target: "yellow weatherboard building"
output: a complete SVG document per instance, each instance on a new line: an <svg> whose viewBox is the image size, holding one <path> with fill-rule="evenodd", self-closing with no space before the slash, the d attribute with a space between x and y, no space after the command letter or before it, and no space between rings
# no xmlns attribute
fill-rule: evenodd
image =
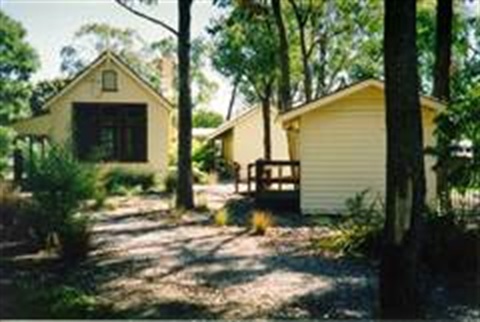
<svg viewBox="0 0 480 322"><path fill-rule="evenodd" d="M300 160L301 167L300 184L300 207L303 213L338 213L344 209L346 200L362 190L369 189L372 196L378 196L382 201L385 194L386 142L384 82L376 80L365 80L280 115L279 120L288 133L293 159ZM436 127L435 118L444 108L443 104L432 98L421 95L422 116L425 147L435 146L434 132ZM433 156L425 155L425 165L427 189L427 202L434 202L436 189L436 175L433 169L435 162Z"/></svg>
<svg viewBox="0 0 480 322"><path fill-rule="evenodd" d="M161 175L166 174L168 149L171 129L171 103L146 82L118 57L110 52L105 52L75 77L56 95L44 105L45 114L16 122L12 126L20 137L41 137L58 144L74 143L79 159L87 159L100 152L102 164L107 167L119 167L140 170L154 171Z"/></svg>

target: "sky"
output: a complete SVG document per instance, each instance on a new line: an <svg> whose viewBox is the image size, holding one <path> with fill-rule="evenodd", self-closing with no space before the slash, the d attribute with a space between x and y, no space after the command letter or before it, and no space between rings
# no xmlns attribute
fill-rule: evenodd
<svg viewBox="0 0 480 322"><path fill-rule="evenodd" d="M8 15L22 24L27 31L27 40L36 50L40 56L41 68L33 77L34 81L53 78L60 76L60 51L62 47L72 42L74 33L83 25L87 23L107 23L113 26L123 28L131 28L135 30L147 41L155 41L168 36L168 32L156 25L132 14L121 7L112 0L0 0L0 8ZM212 5L212 0L195 0L192 9L192 23L191 28L192 38L206 35L205 27L213 16L215 10ZM146 8L150 14L168 23L177 30L177 0L158 0L158 5ZM219 89L209 106L214 109L225 114L230 99L231 86L228 81L209 69L208 74L219 83Z"/></svg>

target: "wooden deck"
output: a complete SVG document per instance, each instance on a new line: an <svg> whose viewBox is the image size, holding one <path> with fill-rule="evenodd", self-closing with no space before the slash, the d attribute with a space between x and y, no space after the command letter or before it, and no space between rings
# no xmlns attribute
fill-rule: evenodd
<svg viewBox="0 0 480 322"><path fill-rule="evenodd" d="M290 210L298 210L300 197L300 162L287 160L259 160L248 165L247 187L247 191L240 191L239 176L236 177L236 188L237 192L254 197L257 204L261 206L287 208Z"/></svg>

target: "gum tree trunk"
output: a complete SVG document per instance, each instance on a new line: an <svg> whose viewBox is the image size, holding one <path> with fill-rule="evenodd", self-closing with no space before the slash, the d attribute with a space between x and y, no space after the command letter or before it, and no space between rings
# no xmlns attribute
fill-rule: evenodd
<svg viewBox="0 0 480 322"><path fill-rule="evenodd" d="M452 36L453 0L437 0L436 37L434 77L434 86L432 95L447 102L450 100L450 76L451 58ZM449 157L443 153L439 156L439 161L437 169L437 193L440 203L440 207L443 212L448 211L451 207L447 177L448 169L445 160ZM439 145L441 151L448 153L448 148L449 142L445 142L445 140L439 139L437 144Z"/></svg>
<svg viewBox="0 0 480 322"><path fill-rule="evenodd" d="M190 80L190 45L191 4L193 0L184 0L178 1L179 17L178 40L178 53L179 85L178 108L179 117L178 124L178 177L176 207L184 209L192 209L194 205L192 184L193 186L191 159L192 133L192 108Z"/></svg>
<svg viewBox="0 0 480 322"><path fill-rule="evenodd" d="M380 275L380 299L381 317L391 319L406 319L421 318L423 314L418 276L419 234L422 215L425 210L425 183L422 122L418 90L419 86L417 66L416 33L415 27L416 13L416 0L384 0L385 10L385 22L384 53L385 57L387 146L386 219L384 230L384 245L382 253Z"/></svg>
<svg viewBox="0 0 480 322"><path fill-rule="evenodd" d="M264 150L264 160L271 160L271 124L270 103L272 90L271 85L268 85L262 98L262 104L263 124L264 130L263 128Z"/></svg>
<svg viewBox="0 0 480 322"><path fill-rule="evenodd" d="M289 55L289 50L286 32L285 27L283 20L280 0L272 0L272 6L279 37L279 53L281 74L280 85L280 110L284 111L290 109L291 105L290 88L290 78Z"/></svg>

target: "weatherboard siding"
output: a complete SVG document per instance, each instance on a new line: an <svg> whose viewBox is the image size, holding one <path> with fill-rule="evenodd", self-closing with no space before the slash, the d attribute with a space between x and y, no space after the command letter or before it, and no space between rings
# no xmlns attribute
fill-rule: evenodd
<svg viewBox="0 0 480 322"><path fill-rule="evenodd" d="M264 151L263 116L261 107L257 109L236 125L233 130L233 159L241 166L240 175L242 179L247 179L248 164L255 162L257 159L264 158ZM271 137L272 159L277 160L289 160L287 137L285 131L276 119L277 112L272 109L271 118Z"/></svg>
<svg viewBox="0 0 480 322"><path fill-rule="evenodd" d="M338 213L344 210L346 200L363 190L370 189L372 197L376 197L383 201L385 189L386 142L384 103L384 97L380 90L373 89L367 89L339 100L331 104L312 111L301 116L300 121L301 190L301 207L303 213ZM424 112L425 140L426 145L433 145L433 113ZM427 176L427 186L430 199L435 188L435 176L431 169L433 159L427 158L426 162Z"/></svg>
<svg viewBox="0 0 480 322"><path fill-rule="evenodd" d="M148 151L147 162L117 162L102 163L103 168L120 167L138 170L156 171L159 175L165 175L167 170L167 163L169 141L170 117L168 110L162 106L162 102L136 80L113 60L107 60L91 70L67 92L54 101L50 107L50 112L46 118L48 125L41 119L30 119L36 124L42 127L54 142L61 144L71 142L72 134L72 104L81 102L92 103L138 103L147 105L147 145ZM102 92L101 72L105 69L112 69L118 72L118 92ZM37 134L27 129L19 129L18 133Z"/></svg>

